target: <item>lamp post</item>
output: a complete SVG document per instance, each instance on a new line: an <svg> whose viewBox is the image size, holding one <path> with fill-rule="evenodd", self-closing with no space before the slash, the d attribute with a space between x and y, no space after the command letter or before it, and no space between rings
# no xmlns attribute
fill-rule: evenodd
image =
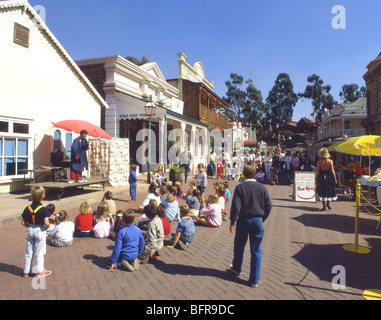
<svg viewBox="0 0 381 320"><path fill-rule="evenodd" d="M144 106L145 110L145 115L148 116L149 120L148 124L148 151L147 170L147 183L150 183L150 171L151 149L151 117L156 115L156 106L152 99L152 96L150 96L150 98L146 105Z"/></svg>

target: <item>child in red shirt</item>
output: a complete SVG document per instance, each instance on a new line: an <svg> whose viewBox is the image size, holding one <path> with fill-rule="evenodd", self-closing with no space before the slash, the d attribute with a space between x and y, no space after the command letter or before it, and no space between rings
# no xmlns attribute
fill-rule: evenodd
<svg viewBox="0 0 381 320"><path fill-rule="evenodd" d="M92 213L92 210L89 203L88 202L84 202L80 205L79 209L80 213L75 219L75 229L74 236L77 237L88 237L92 236L93 232L92 233L94 222L94 217Z"/></svg>
<svg viewBox="0 0 381 320"><path fill-rule="evenodd" d="M170 236L171 232L171 226L169 222L165 213L165 209L163 207L159 206L156 209L157 216L159 216L162 221L163 225L164 233L164 237L166 237Z"/></svg>

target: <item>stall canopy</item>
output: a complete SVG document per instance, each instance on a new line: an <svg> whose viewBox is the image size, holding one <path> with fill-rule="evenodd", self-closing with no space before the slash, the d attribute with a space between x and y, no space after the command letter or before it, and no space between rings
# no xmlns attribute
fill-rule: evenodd
<svg viewBox="0 0 381 320"><path fill-rule="evenodd" d="M82 131L80 130L85 130L88 132L87 135L94 138L110 140L112 139L110 135L109 135L101 128L93 124L83 120L64 120L57 122L53 123L53 126L57 128L63 129L70 132L74 132L78 134Z"/></svg>

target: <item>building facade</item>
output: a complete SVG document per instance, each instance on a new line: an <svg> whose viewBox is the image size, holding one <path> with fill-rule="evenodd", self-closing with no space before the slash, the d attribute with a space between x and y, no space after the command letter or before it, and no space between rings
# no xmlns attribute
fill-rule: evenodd
<svg viewBox="0 0 381 320"><path fill-rule="evenodd" d="M367 66L368 71L364 74L363 79L365 80L367 92L367 116L364 120L363 124L366 129L367 134L381 135L381 52L376 59L370 62Z"/></svg>
<svg viewBox="0 0 381 320"><path fill-rule="evenodd" d="M101 110L108 108L107 104L91 84L30 4L26 1L19 0L0 1L0 67L1 71L0 86L0 193L5 193L22 190L24 185L24 174L38 166L49 165L51 161L52 152L56 150L65 153L70 150L71 142L75 135L53 127L51 123L69 119L85 120L99 126Z"/></svg>
<svg viewBox="0 0 381 320"><path fill-rule="evenodd" d="M175 155L171 154L171 150L178 148L180 153L187 145L194 157L194 163L201 162L205 163L207 151L203 142L207 139L208 129L207 125L182 113L185 105L179 98L179 90L166 81L157 64L153 62L139 66L118 55L105 57L93 58L76 61L78 65L108 103L109 107L102 116L102 125L107 133L116 138L128 138L130 147L130 162L139 165L139 171L147 171L147 148L151 147L151 159L150 163L154 168L160 164L166 165L175 161ZM151 96L157 106L155 115L149 119L146 115L144 107L147 103ZM148 143L148 132L149 120L151 120L151 141ZM177 136L173 137L175 132Z"/></svg>
<svg viewBox="0 0 381 320"><path fill-rule="evenodd" d="M360 136L366 134L366 131L362 124L367 115L367 98L361 98L352 103L342 103L335 106L330 110L325 110L320 126L318 127L313 136L314 140L309 142L313 147L308 155L315 160L315 158L319 149L323 147L328 147L335 143L341 142L353 137Z"/></svg>
<svg viewBox="0 0 381 320"><path fill-rule="evenodd" d="M211 131L215 129L222 131L229 129L228 111L229 105L213 92L214 86L213 82L205 79L205 74L203 66L201 62L196 62L193 67L185 61L186 55L183 53L178 53L178 69L179 71L177 79L171 79L166 81L179 90L179 97L184 103L184 115L195 119L208 125Z"/></svg>

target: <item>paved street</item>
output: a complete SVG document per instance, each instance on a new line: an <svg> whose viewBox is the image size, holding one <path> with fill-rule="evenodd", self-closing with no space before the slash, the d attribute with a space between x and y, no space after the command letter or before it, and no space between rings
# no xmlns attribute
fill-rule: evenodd
<svg viewBox="0 0 381 320"><path fill-rule="evenodd" d="M261 285L255 289L247 286L250 254L246 253L242 277L237 278L226 272L232 259L234 237L228 232L229 222L224 221L222 227L213 229L196 226L196 238L188 251L163 248L156 263L141 265L140 270L132 273L120 270L108 272L105 266L113 248L113 241L109 239L75 239L73 246L60 248L48 246L45 258L45 267L54 273L46 278L45 289L33 289L31 277L25 279L21 277L24 257L26 230L17 221L0 227L0 300L34 299L61 300L71 299L140 300L300 300L363 300L362 294L365 289L381 289L381 266L379 257L381 253L381 229L375 230L379 218L361 213L359 224L359 245L370 247L371 253L363 255L349 252L342 249L343 244L354 244L354 202L342 201L333 203L331 211L319 212L320 204L294 202L291 197L292 189L288 186L268 186L274 209L266 222L263 249ZM115 199L118 209L137 209L147 194L142 186L138 195L138 201L132 205L126 202L129 198L128 192L120 193ZM346 288L335 290L331 283L336 274L331 270L336 265L344 266L346 274ZM78 213L78 204L73 197L67 208L71 221ZM214 180L210 179L207 194L212 191ZM230 182L232 194L238 182ZM94 210L100 199L91 203ZM172 231L176 229L177 222L172 222ZM26 200L20 211L29 203Z"/></svg>

